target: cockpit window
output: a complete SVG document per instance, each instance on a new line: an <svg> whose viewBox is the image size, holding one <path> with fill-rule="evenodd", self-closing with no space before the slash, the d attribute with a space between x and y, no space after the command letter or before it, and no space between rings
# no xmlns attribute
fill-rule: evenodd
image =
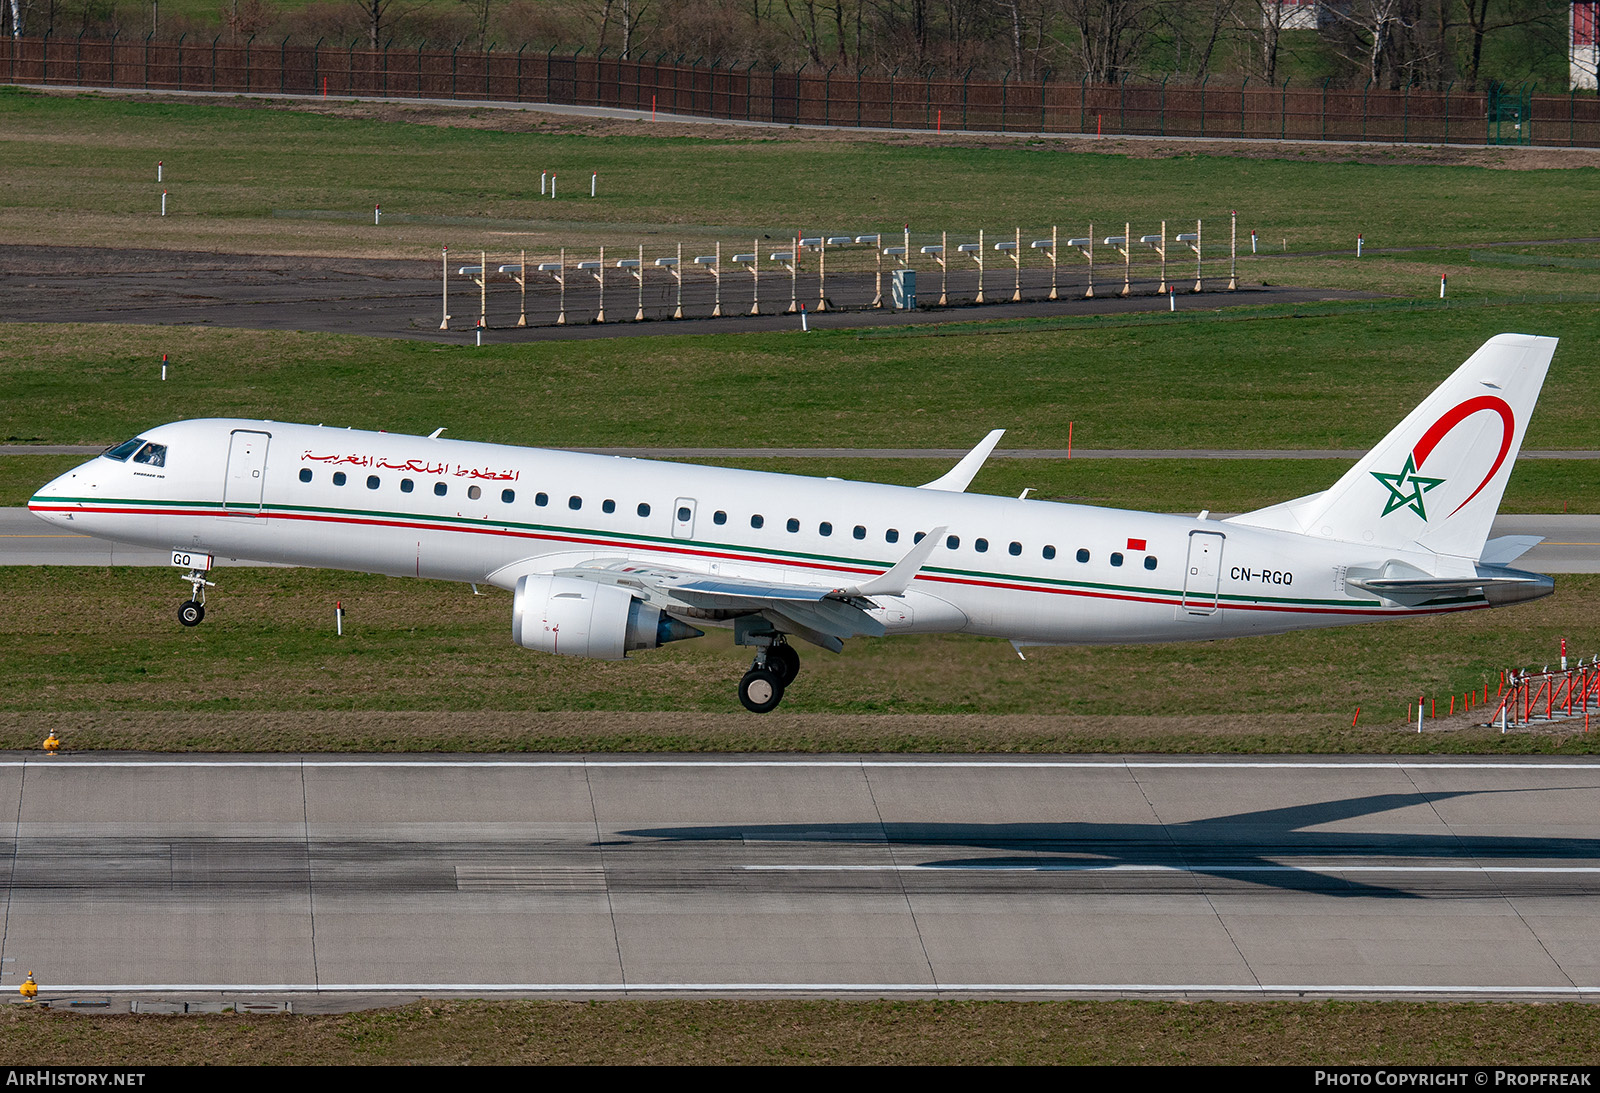
<svg viewBox="0 0 1600 1093"><path fill-rule="evenodd" d="M104 457L119 461L126 461L133 453L141 448L146 442L143 438L135 438L108 449L103 453Z"/></svg>
<svg viewBox="0 0 1600 1093"><path fill-rule="evenodd" d="M167 449L166 445L151 442L145 445L133 458L133 462L159 467L164 466Z"/></svg>

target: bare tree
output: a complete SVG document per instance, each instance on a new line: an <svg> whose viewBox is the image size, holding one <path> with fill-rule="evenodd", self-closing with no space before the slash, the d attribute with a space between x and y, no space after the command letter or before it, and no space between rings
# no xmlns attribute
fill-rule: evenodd
<svg viewBox="0 0 1600 1093"><path fill-rule="evenodd" d="M1158 12L1156 0L1065 0L1062 9L1067 25L1074 33L1064 44L1076 57L1084 77L1094 83L1114 83L1130 70L1134 60L1154 29Z"/></svg>
<svg viewBox="0 0 1600 1093"><path fill-rule="evenodd" d="M1470 89L1477 90L1480 78L1483 46L1486 38L1495 33L1513 28L1548 22L1558 13L1564 17L1566 13L1566 5L1554 5L1533 0L1461 0L1470 42L1466 71Z"/></svg>

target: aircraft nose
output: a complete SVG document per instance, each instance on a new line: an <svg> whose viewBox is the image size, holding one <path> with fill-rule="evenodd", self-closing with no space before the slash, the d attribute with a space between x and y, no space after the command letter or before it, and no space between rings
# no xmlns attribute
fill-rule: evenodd
<svg viewBox="0 0 1600 1093"><path fill-rule="evenodd" d="M78 507L85 498L92 496L95 487L87 470L86 464L65 473L40 487L29 501L28 508L36 516L54 524L67 524L71 522L73 510Z"/></svg>

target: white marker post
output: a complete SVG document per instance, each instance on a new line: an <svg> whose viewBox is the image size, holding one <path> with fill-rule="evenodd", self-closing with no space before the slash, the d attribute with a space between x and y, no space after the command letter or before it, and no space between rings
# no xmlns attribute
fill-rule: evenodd
<svg viewBox="0 0 1600 1093"><path fill-rule="evenodd" d="M752 308L749 314L753 316L759 315L759 250L760 240L756 238L753 242L753 252L748 254L735 254L732 259L736 263L746 265L752 275Z"/></svg>
<svg viewBox="0 0 1600 1093"><path fill-rule="evenodd" d="M554 200L556 196L556 174L552 171L550 178L550 199Z"/></svg>
<svg viewBox="0 0 1600 1093"><path fill-rule="evenodd" d="M1095 298L1093 279L1094 268L1093 251L1093 226L1092 221L1089 225L1089 235L1085 237L1072 238L1068 240L1067 245L1076 248L1087 259L1087 287L1084 295L1084 299Z"/></svg>
<svg viewBox="0 0 1600 1093"><path fill-rule="evenodd" d="M592 199L596 197L597 185L597 171L591 175L591 193L590 195Z"/></svg>
<svg viewBox="0 0 1600 1093"><path fill-rule="evenodd" d="M558 286L558 316L556 320L556 325L566 325L565 288L566 273L564 247L559 252L559 261L555 263L542 263L537 267L539 272L550 272Z"/></svg>
<svg viewBox="0 0 1600 1093"><path fill-rule="evenodd" d="M1253 228L1250 233L1251 237L1251 252L1253 256L1257 253L1257 231Z"/></svg>
<svg viewBox="0 0 1600 1093"><path fill-rule="evenodd" d="M546 193L547 184L549 172L545 171L541 172L540 181L540 195L544 196Z"/></svg>
<svg viewBox="0 0 1600 1093"><path fill-rule="evenodd" d="M164 353L162 359L161 378L164 383L167 378L168 355ZM1563 649L1564 647L1564 638L1563 640Z"/></svg>
<svg viewBox="0 0 1600 1093"><path fill-rule="evenodd" d="M167 215L167 202L168 192L164 189L161 200L161 216L164 217Z"/></svg>
<svg viewBox="0 0 1600 1093"><path fill-rule="evenodd" d="M335 615L336 621L336 635L342 638L342 621L344 613L342 606L342 601L336 601Z"/></svg>
<svg viewBox="0 0 1600 1093"><path fill-rule="evenodd" d="M374 224L379 226L381 214L381 204L375 203L374 210Z"/></svg>
<svg viewBox="0 0 1600 1093"><path fill-rule="evenodd" d="M1031 249L1043 251L1051 263L1051 287L1048 299L1055 300L1059 299L1057 287L1057 256L1056 252L1057 234L1057 227L1052 226L1052 238L1045 240L1034 240L1031 244Z"/></svg>
<svg viewBox="0 0 1600 1093"><path fill-rule="evenodd" d="M1440 299L1444 299L1446 295L1447 274L1441 274L1440 279L1440 284L1439 295Z"/></svg>
<svg viewBox="0 0 1600 1093"><path fill-rule="evenodd" d="M439 329L448 330L448 323L450 316L448 312L448 247L443 245L441 249L442 271L442 321Z"/></svg>
<svg viewBox="0 0 1600 1093"><path fill-rule="evenodd" d="M1356 251L1356 255L1358 258L1362 256L1363 244L1363 235L1358 233L1358 238Z"/></svg>
<svg viewBox="0 0 1600 1093"><path fill-rule="evenodd" d="M1228 291L1237 291L1237 212L1233 210L1230 214L1231 221L1230 234L1230 270Z"/></svg>
<svg viewBox="0 0 1600 1093"><path fill-rule="evenodd" d="M876 257L875 294L871 307L876 308L882 308L882 254L879 247L880 237L877 233L870 235L857 235L854 241L858 244L869 244L873 245Z"/></svg>
<svg viewBox="0 0 1600 1093"><path fill-rule="evenodd" d="M710 317L721 317L722 313L720 287L720 255L721 245L719 240L715 246L716 253L711 256L696 257L696 263L709 267L709 271L713 279L714 291L714 306Z"/></svg>
<svg viewBox="0 0 1600 1093"><path fill-rule="evenodd" d="M163 181L163 168L164 166L163 161L158 161L157 170L157 179L158 183Z"/></svg>

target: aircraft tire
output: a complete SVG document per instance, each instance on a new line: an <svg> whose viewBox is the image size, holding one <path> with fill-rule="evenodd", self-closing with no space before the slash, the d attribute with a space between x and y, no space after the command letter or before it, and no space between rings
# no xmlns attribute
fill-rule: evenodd
<svg viewBox="0 0 1600 1093"><path fill-rule="evenodd" d="M777 674L769 670L760 668L751 668L742 678L738 687L739 699L748 711L759 713L766 713L777 707L782 699L784 691L783 683Z"/></svg>
<svg viewBox="0 0 1600 1093"><path fill-rule="evenodd" d="M178 610L178 618L181 624L186 627L198 626L205 616L204 606L197 601L191 600L183 603Z"/></svg>
<svg viewBox="0 0 1600 1093"><path fill-rule="evenodd" d="M785 688L792 683L800 670L801 662L798 653L788 643L770 646L767 651L767 668L775 674Z"/></svg>

